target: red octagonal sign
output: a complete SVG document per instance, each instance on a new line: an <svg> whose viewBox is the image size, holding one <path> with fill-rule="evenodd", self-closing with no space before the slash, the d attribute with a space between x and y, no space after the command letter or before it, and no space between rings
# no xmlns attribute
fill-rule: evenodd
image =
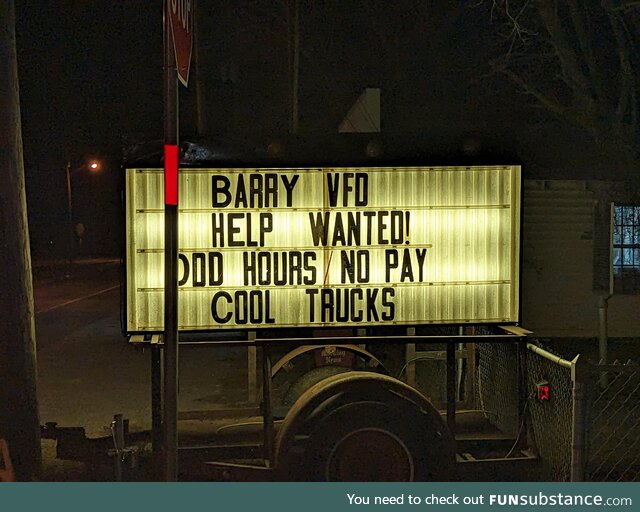
<svg viewBox="0 0 640 512"><path fill-rule="evenodd" d="M195 0L166 0L166 3L170 20L172 36L174 45L174 51L176 58L176 64L178 77L185 87L188 82L193 40L193 33L194 27L193 20L194 6Z"/></svg>

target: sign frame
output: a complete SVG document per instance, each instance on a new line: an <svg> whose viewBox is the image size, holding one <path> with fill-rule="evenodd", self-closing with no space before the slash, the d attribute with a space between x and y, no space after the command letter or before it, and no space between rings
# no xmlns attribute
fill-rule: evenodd
<svg viewBox="0 0 640 512"><path fill-rule="evenodd" d="M461 319L460 321L434 322L430 321L424 322L367 322L342 324L336 322L324 323L266 325L218 326L212 327L181 330L181 332L211 332L221 328L227 332L262 329L283 329L295 327L310 328L319 328L334 327L347 328L403 326L436 325L506 325L519 323L520 317L520 265L521 243L520 231L521 215L521 176L519 166L465 166L458 169L509 169L512 201L517 211L509 220L512 237L511 244L513 251L510 261L515 267L512 277L512 285L510 289L511 300L515 308L509 318L497 318L490 321L482 321ZM129 283L125 281L125 292L123 296L124 319L123 329L126 334L152 334L160 331L150 329L132 329L128 323L129 311L128 291ZM207 168L181 168L181 174L204 173L212 172L219 173L222 169L213 167ZM268 172L269 168L245 167L235 167L231 170L239 172ZM299 168L281 167L274 170L285 172L305 171L311 169L318 170L318 168L304 166ZM335 168L326 168L338 172L346 172L346 170L359 170L368 171L372 169L386 169L381 167ZM453 169L453 167L413 166L415 170ZM128 173L136 169L126 168L124 172ZM129 273L126 268L124 275L126 281ZM161 172L156 169L147 169L153 172ZM126 197L130 194L127 186Z"/></svg>

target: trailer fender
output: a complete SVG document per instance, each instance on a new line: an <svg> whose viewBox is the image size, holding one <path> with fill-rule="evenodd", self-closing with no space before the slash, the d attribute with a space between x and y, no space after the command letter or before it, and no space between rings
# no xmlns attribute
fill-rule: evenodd
<svg viewBox="0 0 640 512"><path fill-rule="evenodd" d="M276 447L275 468L279 479L287 481L296 480L364 480L403 481L446 480L453 466L454 457L453 440L440 415L426 397L413 388L391 377L375 373L354 371L331 376L313 386L303 393L290 409L280 429Z"/></svg>
<svg viewBox="0 0 640 512"><path fill-rule="evenodd" d="M388 374L388 372L380 360L367 350L356 345L348 344L337 344L331 346L349 351L353 353L364 361L367 366L373 368L382 373ZM324 348L323 346L300 346L286 354L273 365L271 375L273 380L282 369L286 370L290 363L296 358L307 353Z"/></svg>

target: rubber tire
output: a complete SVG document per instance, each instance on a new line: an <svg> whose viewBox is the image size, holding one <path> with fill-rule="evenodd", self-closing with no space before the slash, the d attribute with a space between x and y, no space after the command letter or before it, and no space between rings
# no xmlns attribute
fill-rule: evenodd
<svg viewBox="0 0 640 512"><path fill-rule="evenodd" d="M342 430L346 425L351 431L363 428L387 428L390 423L394 425L393 435L406 440L402 442L409 447L415 462L414 480L443 481L449 480L454 466L454 441L440 415L429 401L415 389L391 377L374 373L353 371L329 377L311 387L296 401L287 414L279 430L276 442L275 477L276 481L302 481L325 480L322 460L326 460L326 447L349 433ZM375 402L376 411L349 409L354 406L368 408ZM380 412L380 407L393 412Z"/></svg>
<svg viewBox="0 0 640 512"><path fill-rule="evenodd" d="M374 401L366 401L344 404L323 417L310 434L305 444L305 463L296 478L306 481L358 481L364 477L364 481L440 481L449 479L454 454L449 451L446 442L441 439L428 418L409 404L394 396L389 403ZM334 451L344 445L345 440L367 431L367 436L380 435L389 439L395 439L395 445L402 448L398 451L406 451L407 461L412 470L395 471L390 460L384 460L377 471L362 470L354 459L354 472L345 474L342 479L336 477L335 465L340 456ZM398 478L398 473L404 473L407 478Z"/></svg>

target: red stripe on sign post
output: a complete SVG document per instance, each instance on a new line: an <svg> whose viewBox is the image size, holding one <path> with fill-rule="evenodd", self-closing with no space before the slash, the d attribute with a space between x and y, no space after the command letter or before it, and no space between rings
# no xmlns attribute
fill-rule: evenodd
<svg viewBox="0 0 640 512"><path fill-rule="evenodd" d="M164 160L165 204L170 205L178 205L178 155L179 153L177 145L164 145Z"/></svg>

